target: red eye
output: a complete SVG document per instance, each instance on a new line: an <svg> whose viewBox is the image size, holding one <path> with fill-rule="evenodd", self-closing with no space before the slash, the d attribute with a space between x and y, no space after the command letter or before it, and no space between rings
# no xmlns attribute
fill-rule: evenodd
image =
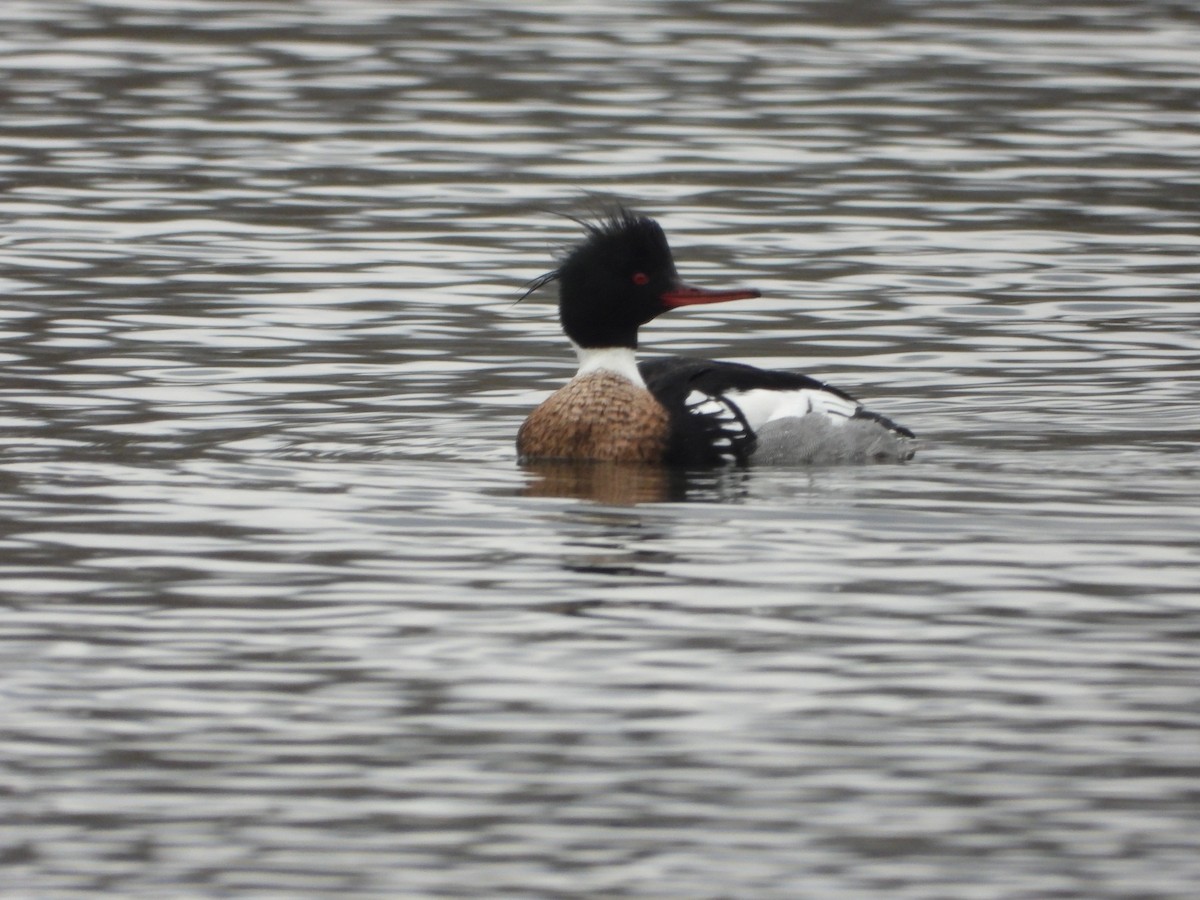
<svg viewBox="0 0 1200 900"><path fill-rule="evenodd" d="M643 286L647 284L650 280L649 276L642 272L635 272L632 277L632 282L636 285Z"/></svg>

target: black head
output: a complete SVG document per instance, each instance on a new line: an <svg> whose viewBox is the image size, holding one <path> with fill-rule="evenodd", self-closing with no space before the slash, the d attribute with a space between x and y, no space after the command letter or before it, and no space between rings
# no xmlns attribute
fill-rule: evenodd
<svg viewBox="0 0 1200 900"><path fill-rule="evenodd" d="M557 269L535 282L533 289L556 278L560 284L559 314L564 333L580 347L637 347L638 328L667 310L682 305L757 297L757 290L707 291L685 285L679 278L665 234L656 221L619 208L598 223L583 223L589 236L569 253Z"/></svg>

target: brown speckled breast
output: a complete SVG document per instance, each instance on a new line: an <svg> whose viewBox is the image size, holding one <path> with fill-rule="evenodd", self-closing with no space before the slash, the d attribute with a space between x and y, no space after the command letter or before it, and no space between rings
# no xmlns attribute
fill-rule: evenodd
<svg viewBox="0 0 1200 900"><path fill-rule="evenodd" d="M523 459L581 459L660 463L665 452L669 430L669 414L647 390L612 372L599 370L574 379L546 400L531 413L519 430L517 441L518 454Z"/></svg>

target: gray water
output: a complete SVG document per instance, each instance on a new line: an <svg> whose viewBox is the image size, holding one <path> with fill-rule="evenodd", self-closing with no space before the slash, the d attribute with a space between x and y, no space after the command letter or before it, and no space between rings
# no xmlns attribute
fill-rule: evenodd
<svg viewBox="0 0 1200 900"><path fill-rule="evenodd" d="M1193 898L1200 879L1200 315L1200 12L1183 2L551 3L211 0L7 1L0 12L0 361L0 585L0 895L6 898L165 897ZM515 297L580 231L568 218L616 199L660 218L690 281L761 288L762 299L670 314L643 331L646 352L706 355L802 370L846 389L922 436L910 465L678 473L517 466L512 441L523 415L574 369L547 291L518 305Z"/></svg>

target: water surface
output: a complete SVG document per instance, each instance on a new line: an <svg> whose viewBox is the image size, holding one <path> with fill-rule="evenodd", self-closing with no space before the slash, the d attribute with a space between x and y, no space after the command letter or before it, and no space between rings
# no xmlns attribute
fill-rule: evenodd
<svg viewBox="0 0 1200 900"><path fill-rule="evenodd" d="M11 897L613 897L1190 898L1200 877L1200 657L1197 327L1199 17L1182 3L905 3L589 4L171 2L9 2L0 13L0 217L0 512L3 884ZM671 314L643 330L645 352L701 354L802 370L849 390L924 439L908 466L677 472L516 466L511 442L525 413L573 371L547 292L513 302L580 231L568 218L617 199L660 218L690 281L760 287L762 299Z"/></svg>

